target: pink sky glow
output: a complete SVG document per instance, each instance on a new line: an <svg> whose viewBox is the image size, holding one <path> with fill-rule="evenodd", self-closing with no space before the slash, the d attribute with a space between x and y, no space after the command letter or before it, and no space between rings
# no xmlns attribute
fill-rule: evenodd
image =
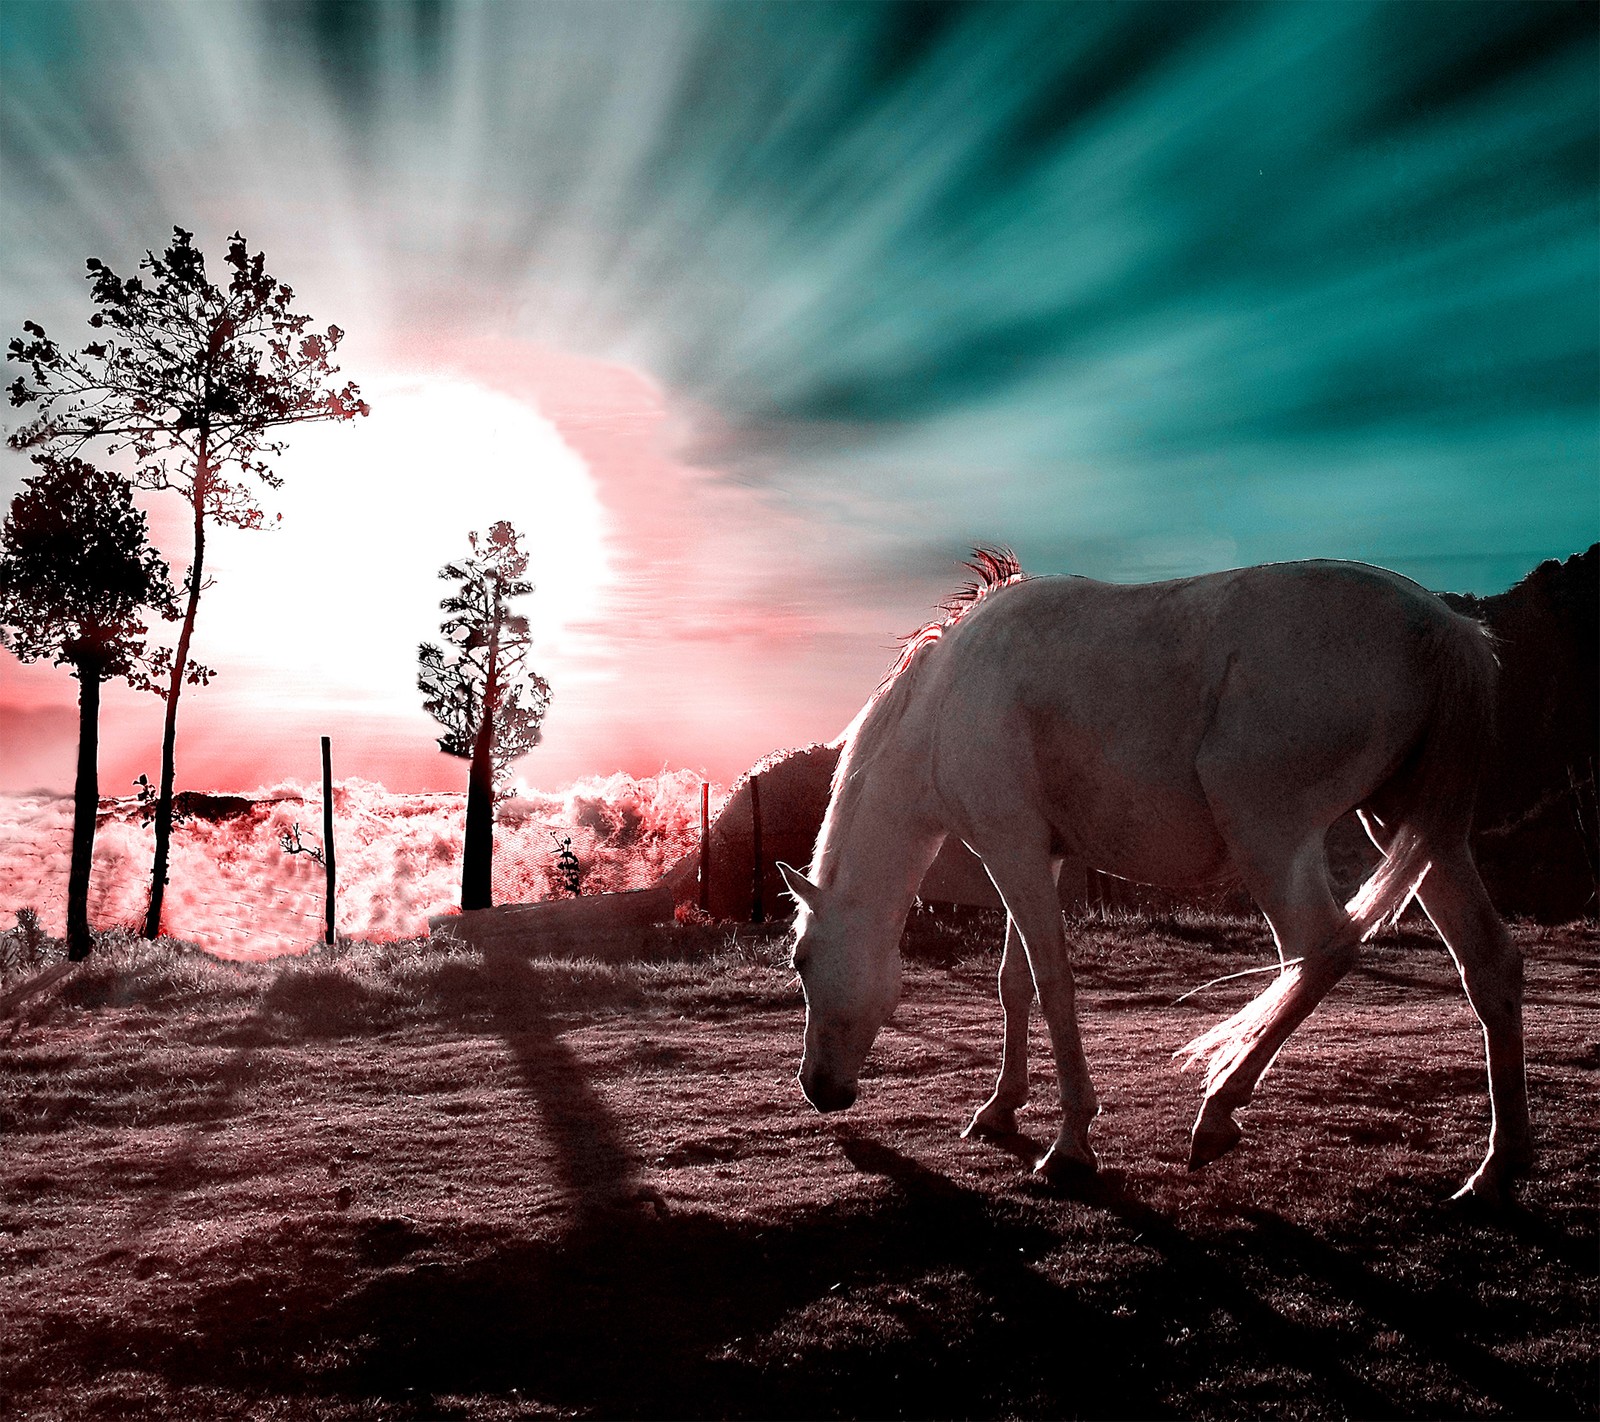
<svg viewBox="0 0 1600 1422"><path fill-rule="evenodd" d="M285 517L269 534L217 530L207 551L217 582L202 601L195 655L218 673L210 686L186 689L179 716L178 787L242 790L315 773L319 735L333 737L336 777L357 776L409 791L461 789L466 767L440 754L414 685L416 641L436 635L437 567L492 517L509 516L531 537L536 666L555 688L543 744L517 767L522 783L549 789L583 776L689 768L725 784L770 750L835 736L863 702L891 654L893 638L922 614L914 592L894 625L870 626L832 586L803 511L695 467L675 453L685 421L651 380L623 366L555 353L513 340L435 338L395 342L376 360L344 360L373 398L371 421L300 431L277 466L287 486L267 504ZM64 669L0 654L0 791L70 790L76 737L76 684ZM121 796L140 771L156 778L161 712L159 700L114 685L104 697L101 745L101 793ZM397 424L384 444L380 421L402 418L407 401L438 423L437 401L453 399L480 429L466 453L505 467L482 471L475 496L469 471L435 468L420 450L412 467L391 467L415 450L413 427ZM185 508L174 495L146 497L153 539L178 570L188 563ZM524 466L533 439L551 464L552 473ZM518 490L500 510L495 489ZM461 445L460 429L440 436Z"/></svg>
<svg viewBox="0 0 1600 1422"><path fill-rule="evenodd" d="M535 667L555 690L541 745L517 766L527 787L680 768L725 784L764 754L837 735L913 632L962 581L958 561L977 543L1012 546L1029 572L1144 582L1290 558L1351 558L1392 568L1433 588L1487 594L1594 541L1596 252L1587 154L1594 132L1593 19L1530 7L1465 6L1414 32L1393 7L890 6L80 4L2 4L0 340L32 321L74 348L90 338L86 257L128 276L181 225L217 270L235 230L314 321L346 330L337 361L372 404L370 419L293 430L264 533L215 531L194 650L217 679L185 692L178 725L177 787L236 791L318 775L320 734L333 737L335 772L406 792L461 791L466 768L440 754L415 685L417 643L438 637L439 566L465 553L468 532L508 518L528 540ZM76 685L63 670L0 657L0 792L71 789ZM158 771L161 703L113 686L102 712L102 787L109 796ZM181 575L191 556L181 500L150 496L151 537ZM0 509L31 471L26 456L0 447ZM1459 93L1460 55L1497 56Z"/></svg>

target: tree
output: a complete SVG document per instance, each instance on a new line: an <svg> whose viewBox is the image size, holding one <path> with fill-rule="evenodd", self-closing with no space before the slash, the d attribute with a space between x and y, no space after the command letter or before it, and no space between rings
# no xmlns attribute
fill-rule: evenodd
<svg viewBox="0 0 1600 1422"><path fill-rule="evenodd" d="M207 523L259 529L265 520L255 486L281 487L268 462L285 448L275 431L312 420L350 420L369 411L355 384L333 385L339 368L330 361L344 334L337 326L309 332L310 317L292 312L293 290L265 273L263 254L251 255L238 232L230 240L225 261L231 272L225 287L211 283L191 233L175 227L173 241L160 257L148 251L137 275L124 281L99 259L87 259L93 310L87 324L105 334L76 352L62 348L31 320L8 347L8 358L28 368L8 388L12 405L37 407L32 419L10 437L13 448L43 448L60 457L76 455L93 440L108 454L131 451L136 465L131 481L139 488L176 491L190 505L193 528L192 559L183 583L185 605L176 650L162 653L153 673L165 683L165 716L151 893L143 932L150 938L159 932L172 824L177 709L182 685L208 681L210 670L191 662L189 655L204 578Z"/></svg>
<svg viewBox="0 0 1600 1422"><path fill-rule="evenodd" d="M426 709L446 730L437 743L445 753L470 760L461 903L463 910L492 905L493 803L495 792L505 784L512 764L540 742L542 721L550 699L550 685L525 665L531 642L527 618L511 611L510 600L530 594L534 586L523 579L529 561L510 522L496 522L485 537L469 533L470 557L443 566L439 577L460 583L459 591L441 601L446 616L440 627L449 649L426 643L419 646L419 685Z"/></svg>
<svg viewBox="0 0 1600 1422"><path fill-rule="evenodd" d="M134 506L129 482L78 459L39 454L34 459L44 472L27 480L13 502L0 534L0 640L24 662L46 657L71 668L78 681L80 718L67 920L69 958L82 961L91 950L87 905L98 804L98 722L101 683L116 675L144 683L145 608L176 616L166 563L148 546L145 515Z"/></svg>

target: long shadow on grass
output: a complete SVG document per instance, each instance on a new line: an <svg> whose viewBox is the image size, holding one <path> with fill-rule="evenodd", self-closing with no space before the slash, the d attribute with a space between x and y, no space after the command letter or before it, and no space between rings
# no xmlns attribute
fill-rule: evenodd
<svg viewBox="0 0 1600 1422"><path fill-rule="evenodd" d="M1209 1298L1234 1318L1262 1351L1297 1371L1318 1380L1339 1403L1345 1415L1361 1417L1400 1417L1410 1415L1401 1400L1382 1393L1339 1361L1350 1342L1339 1329L1318 1327L1293 1321L1272 1307L1236 1270L1233 1264L1180 1229L1167 1216L1127 1193L1115 1179L1102 1177L1088 1185L1083 1198L1114 1216L1162 1253L1174 1273L1174 1286Z"/></svg>
<svg viewBox="0 0 1600 1422"><path fill-rule="evenodd" d="M237 1108L238 1101L256 1078L259 1050L266 1042L258 1009L235 1032L229 1054L205 1080L200 1095L165 1113L169 1120L181 1121L188 1127L177 1144L164 1144L148 1162L151 1182L122 1230L119 1251L133 1247L167 1213L175 1197L205 1184L212 1177L207 1145Z"/></svg>
<svg viewBox="0 0 1600 1422"><path fill-rule="evenodd" d="M1471 1338L1493 1334L1504 1327L1463 1288L1417 1290L1389 1281L1304 1228L1268 1210L1247 1210L1253 1231L1202 1244L1165 1215L1129 1193L1114 1174L1102 1174L1081 1185L1074 1198L1108 1213L1163 1256L1170 1268L1166 1297L1213 1304L1235 1319L1265 1355L1313 1379L1352 1416L1407 1416L1403 1399L1385 1395L1338 1360L1350 1347L1349 1334L1336 1327L1315 1327L1287 1318L1246 1277L1247 1270L1295 1290L1317 1281L1353 1305L1374 1325L1398 1333L1433 1362L1442 1365L1510 1417L1549 1418L1577 1415L1572 1398L1549 1387L1546 1379L1507 1363ZM1484 1215L1483 1223L1539 1245L1574 1271L1594 1276L1593 1261L1578 1258L1585 1245L1522 1207ZM1042 1153L1042 1146L1020 1133L991 1139L990 1144L1028 1164Z"/></svg>
<svg viewBox="0 0 1600 1422"><path fill-rule="evenodd" d="M1448 1288L1414 1289L1387 1279L1302 1226L1262 1208L1246 1211L1253 1232L1228 1239L1227 1259L1184 1233L1169 1218L1128 1194L1114 1179L1100 1178L1085 1195L1161 1250L1189 1285L1213 1299L1244 1326L1269 1353L1326 1382L1352 1416L1406 1416L1403 1400L1384 1396L1335 1359L1350 1346L1348 1327L1316 1328L1283 1317L1244 1276L1244 1268L1297 1291L1318 1283L1359 1310L1369 1325L1396 1332L1432 1363L1447 1369L1509 1417L1550 1418L1581 1415L1575 1403L1583 1384L1567 1396L1549 1386L1547 1376L1507 1363L1472 1338L1498 1333L1508 1326L1477 1301L1473 1291L1459 1282ZM1553 1232L1525 1210L1485 1214L1482 1223L1526 1237L1532 1232L1544 1240Z"/></svg>
<svg viewBox="0 0 1600 1422"><path fill-rule="evenodd" d="M998 1197L966 1188L882 1143L838 1129L839 1147L859 1172L883 1178L881 1190L794 1212L777 1225L707 1214L592 1213L558 1240L512 1232L327 1215L222 1248L203 1275L230 1281L168 1300L171 1313L51 1320L59 1354L90 1376L119 1369L156 1372L171 1387L194 1386L336 1411L361 1403L392 1416L452 1414L475 1397L613 1416L946 1416L1069 1415L1113 1418L1309 1407L1354 1416L1406 1416L1409 1401L1367 1383L1340 1360L1352 1344L1347 1321L1312 1327L1285 1317L1263 1300L1245 1270L1285 1283L1323 1279L1513 1414L1567 1415L1573 1404L1451 1332L1483 1329L1471 1312L1385 1284L1316 1238L1271 1217L1205 1245L1112 1182L1092 1189L1089 1218L1063 1231L1056 1212L1081 1212L1082 1204ZM1114 1247L1106 1273L1060 1256L1064 1235L1074 1250ZM207 1321L199 1339L185 1328L193 1317Z"/></svg>
<svg viewBox="0 0 1600 1422"><path fill-rule="evenodd" d="M538 1113L552 1154L551 1164L583 1223L625 1201L638 1198L636 1157L624 1141L616 1121L594 1089L587 1068L560 1037L558 1028L541 1000L540 980L526 959L513 953L485 953L482 970L496 1029L515 1062L525 1093Z"/></svg>
<svg viewBox="0 0 1600 1422"><path fill-rule="evenodd" d="M1353 1256L1330 1245L1305 1228L1266 1210L1249 1211L1263 1253L1271 1255L1279 1268L1322 1279L1372 1317L1395 1330L1490 1399L1508 1416L1547 1419L1571 1415L1571 1402L1547 1387L1544 1382L1506 1363L1465 1335L1493 1330L1494 1324L1469 1290L1458 1287L1420 1291L1381 1277Z"/></svg>
<svg viewBox="0 0 1600 1422"><path fill-rule="evenodd" d="M1499 1215L1496 1222L1527 1244L1535 1247L1561 1262L1574 1272L1591 1279L1600 1276L1600 1242L1593 1231L1569 1232L1550 1220L1519 1203L1514 1203Z"/></svg>
<svg viewBox="0 0 1600 1422"><path fill-rule="evenodd" d="M445 1400L487 1395L608 1416L912 1416L1068 1414L1152 1418L1174 1415L1162 1392L1164 1335L1136 1314L1087 1304L1035 1267L1060 1239L1035 1213L968 1191L881 1145L859 1140L845 1146L860 1170L888 1177L882 1193L798 1212L776 1227L703 1214L663 1217L635 1213L587 1223L555 1242L467 1229L439 1239L414 1228L384 1244L373 1234L383 1223L328 1215L306 1223L316 1234L237 1243L206 1272L232 1282L171 1305L207 1323L200 1343L158 1316L56 1323L62 1354L90 1375L121 1368L156 1371L168 1384L295 1399L379 1399L385 1415L438 1415ZM376 1251L391 1268L347 1293L352 1254L372 1262Z"/></svg>
<svg viewBox="0 0 1600 1422"><path fill-rule="evenodd" d="M1075 1199L1105 1211L1131 1230L1135 1240L1158 1251L1165 1263L1159 1283L1129 1281L1145 1307L1157 1318L1166 1313L1177 1321L1190 1312L1201 1318L1219 1308L1242 1326L1250 1341L1245 1347L1316 1381L1318 1389L1335 1398L1348 1416L1391 1417L1405 1415L1398 1403L1353 1374L1337 1360L1341 1341L1332 1330L1302 1325L1285 1318L1248 1288L1213 1253L1173 1224L1166 1216L1128 1193L1114 1176L1104 1174L1083 1182L1072 1193ZM1021 1133L995 1139L992 1144L1025 1162L1038 1159L1044 1150Z"/></svg>

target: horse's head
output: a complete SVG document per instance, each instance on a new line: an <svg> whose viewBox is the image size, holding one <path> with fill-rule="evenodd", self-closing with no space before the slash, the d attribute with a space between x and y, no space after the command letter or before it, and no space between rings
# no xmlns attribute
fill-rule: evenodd
<svg viewBox="0 0 1600 1422"><path fill-rule="evenodd" d="M849 1107L856 1099L858 1075L879 1030L890 1018L898 1002L901 975L897 932L886 932L880 916L853 908L835 893L818 887L785 863L777 865L799 906L792 963L802 983L807 1009L804 1049L799 1078L804 1094L816 1109L826 1112Z"/></svg>

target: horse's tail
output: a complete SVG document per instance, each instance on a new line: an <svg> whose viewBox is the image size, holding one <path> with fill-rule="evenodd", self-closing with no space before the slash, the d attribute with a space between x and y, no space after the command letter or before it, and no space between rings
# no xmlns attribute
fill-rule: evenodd
<svg viewBox="0 0 1600 1422"><path fill-rule="evenodd" d="M1384 791L1402 806L1393 825L1379 827L1365 810L1361 818L1384 853L1383 861L1346 906L1363 941L1400 917L1428 873L1438 847L1464 841L1471 828L1483 759L1493 740L1498 666L1488 631L1476 621L1452 614L1427 634L1425 657L1434 682L1431 715L1413 754Z"/></svg>

